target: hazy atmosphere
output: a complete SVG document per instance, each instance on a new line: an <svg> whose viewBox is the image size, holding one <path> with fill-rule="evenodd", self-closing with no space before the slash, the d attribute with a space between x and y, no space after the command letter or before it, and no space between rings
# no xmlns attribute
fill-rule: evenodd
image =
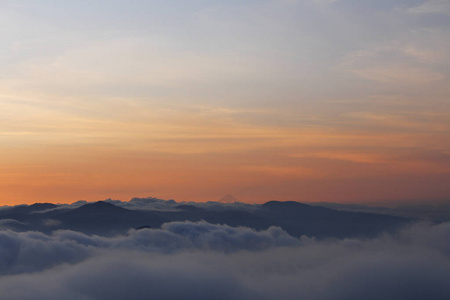
<svg viewBox="0 0 450 300"><path fill-rule="evenodd" d="M271 200L322 201L353 203L445 201L449 199L450 164L449 85L450 55L450 2L446 0L360 0L162 1L5 1L0 2L0 195L3 204L44 202L69 203L82 199L91 201L109 198L127 200L131 198L152 196L183 201L215 201L230 193L243 202L260 203Z"/></svg>
<svg viewBox="0 0 450 300"><path fill-rule="evenodd" d="M199 230L200 224L176 224L182 228L166 227L160 230L144 230L130 233L128 237L107 238L91 237L71 231L60 231L51 236L35 233L0 232L0 240L12 242L10 248L2 248L0 283L0 297L7 299L62 300L69 299L147 299L151 297L158 299L333 299L341 300L378 299L446 299L450 296L448 281L450 274L449 242L450 224L432 227L419 226L402 231L397 239L387 236L368 241L353 239L338 241L316 241L305 238L300 241L285 235L274 238L269 230L257 234L242 228L232 230L225 226L212 226L206 230ZM7 262L10 257L15 257L14 265Z"/></svg>
<svg viewBox="0 0 450 300"><path fill-rule="evenodd" d="M38 0L0 0L0 300L195 300L202 299L235 300L357 300L450 299L450 37L450 0Z"/></svg>

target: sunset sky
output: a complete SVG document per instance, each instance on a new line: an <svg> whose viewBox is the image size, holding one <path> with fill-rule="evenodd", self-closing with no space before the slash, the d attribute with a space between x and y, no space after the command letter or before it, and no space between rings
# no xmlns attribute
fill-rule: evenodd
<svg viewBox="0 0 450 300"><path fill-rule="evenodd" d="M450 201L450 0L167 0L153 1L39 0L33 1L0 1L0 205L41 202L67 203L82 199L91 201L109 198L127 200L133 197L155 197L180 201L216 201L228 193L243 202L260 203L274 199L307 202L377 203L384 204Z"/></svg>

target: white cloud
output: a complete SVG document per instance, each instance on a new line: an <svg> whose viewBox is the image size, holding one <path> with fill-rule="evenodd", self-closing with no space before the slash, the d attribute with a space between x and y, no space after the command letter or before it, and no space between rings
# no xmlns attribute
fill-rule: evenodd
<svg viewBox="0 0 450 300"><path fill-rule="evenodd" d="M151 297L159 299L356 299L447 299L450 295L450 288L447 281L450 275L450 222L438 225L419 224L403 230L392 236L386 235L370 240L360 240L354 239L317 241L305 238L294 243L284 233L277 229L259 232L246 229L200 223L171 223L159 230L150 229L130 232L128 236L110 238L91 236L69 231L58 232L51 236L33 232L19 233L8 231L0 231L0 263L3 273L0 279L0 299L147 299ZM291 246L287 247L283 239L288 239Z"/></svg>
<svg viewBox="0 0 450 300"><path fill-rule="evenodd" d="M138 250L146 252L170 253L188 250L216 251L229 253L242 250L259 251L273 247L301 245L301 241L292 237L277 227L271 227L264 231L258 232L252 229L243 227L235 228L224 225L215 225L204 222L195 223L187 222L171 222L163 225L161 229L131 230L128 236L122 236L111 238L96 236L90 236L72 231L57 231L51 236L36 232L26 232L20 233L8 230L0 232L0 251L2 255L0 259L0 274L12 274L37 271L62 263L74 263L91 256L96 249L117 249Z"/></svg>

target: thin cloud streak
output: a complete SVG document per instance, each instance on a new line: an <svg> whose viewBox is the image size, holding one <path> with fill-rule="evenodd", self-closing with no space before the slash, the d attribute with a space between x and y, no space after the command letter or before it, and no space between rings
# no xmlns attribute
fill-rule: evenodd
<svg viewBox="0 0 450 300"><path fill-rule="evenodd" d="M270 1L245 3L212 1L187 2L167 1L122 3L99 1L90 5L47 0L39 2L5 2L0 6L3 58L0 62L0 139L0 197L9 203L45 201L70 202L83 198L90 200L156 194L162 197L184 200L213 200L231 192L245 201L263 202L271 199L321 201L347 201L335 193L324 194L340 183L337 174L345 174L347 180L373 179L374 190L395 190L398 199L413 191L422 198L429 189L428 183L408 187L376 184L389 176L400 182L410 181L412 176L433 184L431 199L447 197L445 186L431 177L441 174L448 176L449 167L445 155L439 155L441 167L429 159L430 153L445 153L448 149L449 118L448 95L450 34L444 1L403 0L387 2L342 0L334 1ZM363 202L374 197L365 193L355 194L351 189L343 193ZM309 190L311 183L325 188ZM275 188L260 193L267 185ZM384 200L392 200L392 195L385 194ZM303 195L299 186L307 188Z"/></svg>

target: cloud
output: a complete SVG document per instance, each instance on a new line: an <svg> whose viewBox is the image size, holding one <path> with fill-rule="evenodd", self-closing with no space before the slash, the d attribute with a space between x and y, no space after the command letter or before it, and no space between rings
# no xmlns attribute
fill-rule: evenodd
<svg viewBox="0 0 450 300"><path fill-rule="evenodd" d="M406 85L410 84L423 85L444 79L446 75L434 69L431 63L441 60L438 51L432 51L425 48L409 46L407 47L393 44L383 46L378 48L350 53L343 61L341 65L342 68L364 79L390 84L394 83L398 85ZM429 64L424 66L425 61Z"/></svg>
<svg viewBox="0 0 450 300"><path fill-rule="evenodd" d="M11 225L16 225L21 224L19 225L24 225L24 223L22 222L20 222L14 219L1 219L0 222L0 227Z"/></svg>
<svg viewBox="0 0 450 300"><path fill-rule="evenodd" d="M321 5L327 5L332 4L338 1L339 0L312 0L313 2L318 4Z"/></svg>
<svg viewBox="0 0 450 300"><path fill-rule="evenodd" d="M398 65L393 65L389 66L380 66L367 68L357 69L353 70L354 73L361 77L365 79L386 83L390 83L394 82L400 84L426 84L431 82L440 80L446 78L442 74L432 71L416 68L411 68L406 66Z"/></svg>
<svg viewBox="0 0 450 300"><path fill-rule="evenodd" d="M0 268L3 272L0 278L0 299L149 299L373 299L444 299L450 297L450 288L447 283L450 273L450 223L435 225L421 223L404 229L393 235L385 235L369 240L350 239L317 241L309 238L293 239L277 228L259 232L244 228L239 228L201 223L178 222L167 224L161 229L150 229L130 231L128 235L109 238L86 235L71 231L59 231L50 236L33 232L19 233L11 231L0 231Z"/></svg>
<svg viewBox="0 0 450 300"><path fill-rule="evenodd" d="M430 0L424 2L419 5L412 7L408 9L408 12L415 15L434 14L439 14L450 15L450 2L447 0Z"/></svg>
<svg viewBox="0 0 450 300"><path fill-rule="evenodd" d="M19 230L25 228L29 224L24 223L14 219L1 219L0 222L0 230L9 230L7 229L14 230Z"/></svg>
<svg viewBox="0 0 450 300"><path fill-rule="evenodd" d="M215 225L204 222L195 223L189 222L174 222L164 224L161 229L153 229L131 230L127 236L108 237L94 236L89 236L82 233L66 230L57 231L52 235L48 235L38 232L16 232L9 230L0 231L0 275L25 273L43 270L62 263L69 264L76 263L93 255L100 249L104 251L116 249L161 253L173 253L190 250L213 251L228 253L244 250L253 251L259 251L275 247L300 245L302 243L297 239L292 237L277 227L271 227L264 231L258 232L252 229L243 227L231 227L224 225Z"/></svg>
<svg viewBox="0 0 450 300"><path fill-rule="evenodd" d="M47 219L43 220L43 222L44 226L53 227L55 227L61 225L61 222L57 220L51 219Z"/></svg>

